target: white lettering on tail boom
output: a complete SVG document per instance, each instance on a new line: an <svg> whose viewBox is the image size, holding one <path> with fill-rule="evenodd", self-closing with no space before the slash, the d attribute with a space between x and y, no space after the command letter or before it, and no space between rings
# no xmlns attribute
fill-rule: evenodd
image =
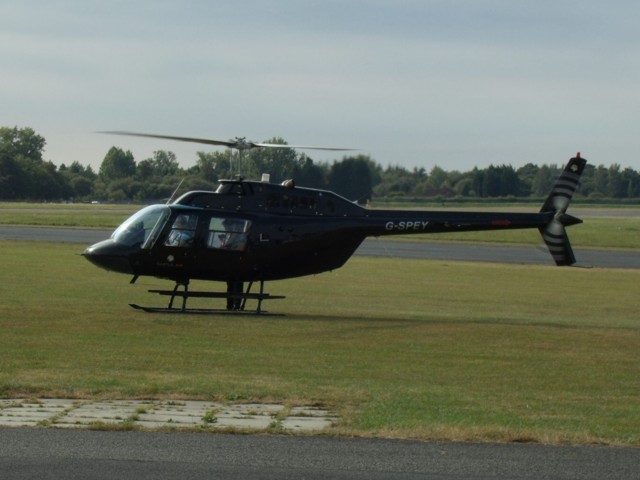
<svg viewBox="0 0 640 480"><path fill-rule="evenodd" d="M430 223L429 221L417 220L414 221L408 220L406 221L397 221L399 222L390 221L385 224L385 229L389 231L395 230L400 231L421 231L426 229Z"/></svg>

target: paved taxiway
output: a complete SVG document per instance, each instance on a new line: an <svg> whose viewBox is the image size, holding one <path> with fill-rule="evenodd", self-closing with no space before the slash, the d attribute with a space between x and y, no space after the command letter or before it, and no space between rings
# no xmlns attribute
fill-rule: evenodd
<svg viewBox="0 0 640 480"><path fill-rule="evenodd" d="M0 428L0 470L2 478L13 479L39 478L92 479L130 478L143 479L195 478L258 479L423 479L566 479L597 480L638 478L640 470L640 450L631 448L552 446L532 444L472 444L391 440L272 435L239 435L162 432L126 432L75 430Z"/></svg>
<svg viewBox="0 0 640 480"><path fill-rule="evenodd" d="M459 261L475 261L507 263L553 265L553 261L545 246L511 246L427 241L429 242L395 241L379 238L368 238L357 250L356 255L383 256L394 258L417 258ZM87 246L110 237L113 230L44 227L0 226L0 239L62 242L82 244ZM574 252L578 261L577 267L622 268L640 268L640 252L628 250L579 249L574 246Z"/></svg>

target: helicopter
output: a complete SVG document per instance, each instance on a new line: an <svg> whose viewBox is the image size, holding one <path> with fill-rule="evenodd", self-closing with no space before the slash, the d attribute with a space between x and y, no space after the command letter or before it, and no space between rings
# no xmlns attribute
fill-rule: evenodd
<svg viewBox="0 0 640 480"><path fill-rule="evenodd" d="M294 180L286 180L280 184L272 183L267 173L259 180L221 179L215 191L190 191L167 203L144 207L118 226L110 238L90 246L82 253L86 259L103 269L132 275L131 284L141 276L158 277L176 282L173 289L148 291L170 297L167 307L130 306L149 312L176 313L242 313L269 314L262 307L262 301L286 298L264 292L264 282L313 275L343 267L366 237L514 229L538 229L557 266L570 266L576 262L565 227L581 223L580 219L566 213L587 161L577 153L566 165L539 212L533 213L386 210L365 208L331 191L297 186ZM340 151L350 149L247 142L243 137L225 141L118 131L108 133L220 145L241 151L256 148L308 148ZM187 299L192 298L226 298L226 309L187 308ZM226 281L226 291L189 291L190 280ZM247 300L258 301L255 310L246 310ZM259 292L251 292L254 282L259 282ZM174 305L176 298L181 299L181 305Z"/></svg>

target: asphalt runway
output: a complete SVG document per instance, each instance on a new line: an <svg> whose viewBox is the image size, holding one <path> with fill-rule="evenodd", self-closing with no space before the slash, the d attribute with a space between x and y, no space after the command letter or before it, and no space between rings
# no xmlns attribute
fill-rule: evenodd
<svg viewBox="0 0 640 480"><path fill-rule="evenodd" d="M640 470L640 450L631 448L552 446L533 444L476 444L299 436L211 434L171 432L115 432L103 431L5 428L0 430L0 471L6 479L107 479L120 478L153 479L199 479L203 478L246 479L390 479L433 479L437 480L476 479L566 479L597 480L638 478Z"/></svg>
<svg viewBox="0 0 640 480"><path fill-rule="evenodd" d="M540 246L510 246L429 241L425 242L395 241L379 238L370 238L365 240L356 252L356 255L381 256L392 258L417 258L453 261L472 261L525 264L554 265L551 255L541 241ZM0 239L62 242L75 243L87 246L110 237L112 230L44 227L0 226ZM576 267L623 268L640 268L640 252L615 250L581 249L574 245L574 253L577 259Z"/></svg>

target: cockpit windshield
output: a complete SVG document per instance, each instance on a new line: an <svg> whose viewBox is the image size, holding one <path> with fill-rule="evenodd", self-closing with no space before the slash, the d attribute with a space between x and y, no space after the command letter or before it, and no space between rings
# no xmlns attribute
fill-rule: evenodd
<svg viewBox="0 0 640 480"><path fill-rule="evenodd" d="M150 248L161 231L163 226L170 214L169 207L162 205L153 205L144 208L133 215L129 218L116 229L111 236L114 241L129 246L140 245L141 248Z"/></svg>

